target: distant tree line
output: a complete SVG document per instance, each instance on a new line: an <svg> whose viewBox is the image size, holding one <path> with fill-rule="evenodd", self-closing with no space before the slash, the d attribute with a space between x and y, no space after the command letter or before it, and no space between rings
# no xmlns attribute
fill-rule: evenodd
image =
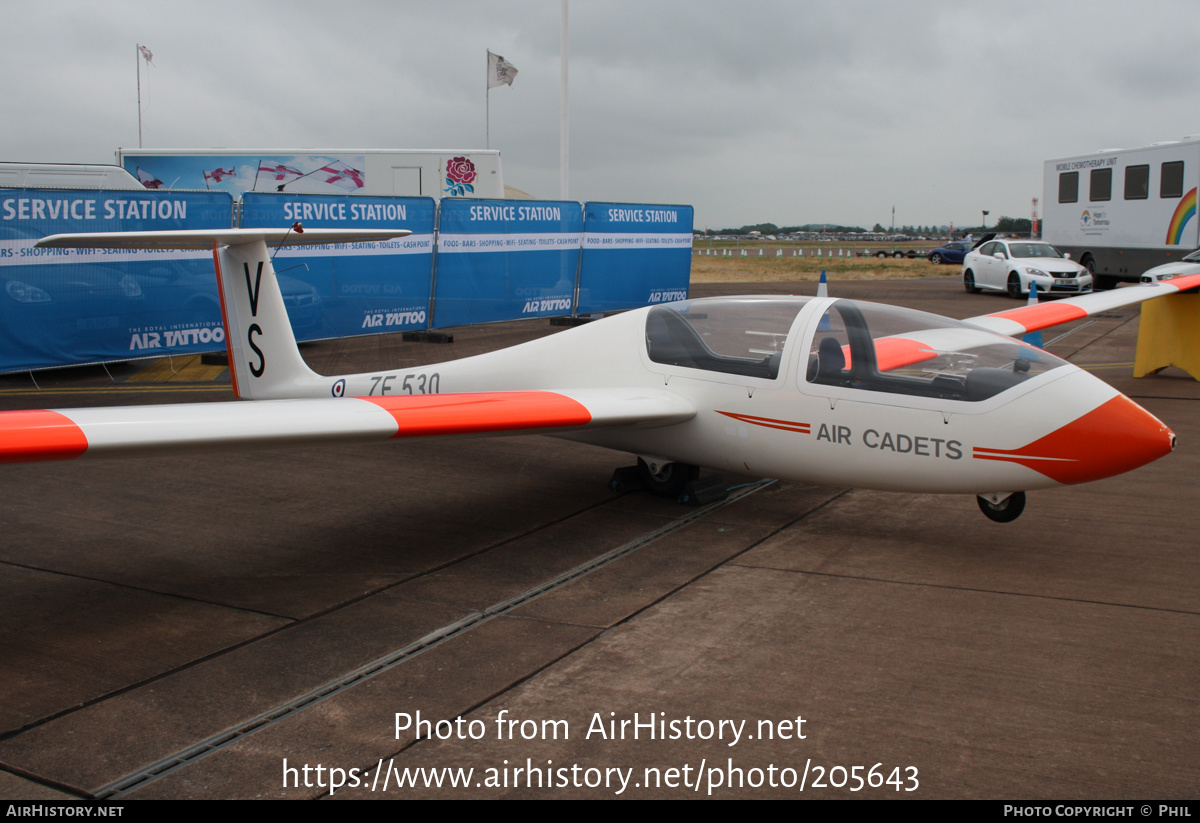
<svg viewBox="0 0 1200 823"><path fill-rule="evenodd" d="M1021 236L1030 236L1032 229L1032 221L1028 218L1014 218L1002 216L994 224L986 226L955 226L955 235L972 234L977 238L984 233L1011 234Z"/></svg>
<svg viewBox="0 0 1200 823"><path fill-rule="evenodd" d="M735 235L748 235L756 231L765 235L773 235L803 232L816 232L827 231L831 233L864 233L868 230L861 227L845 226L834 224L808 224L801 226L778 226L772 223L761 223L753 225L748 225L736 228L709 229L710 234Z"/></svg>
<svg viewBox="0 0 1200 823"><path fill-rule="evenodd" d="M826 232L834 234L867 233L867 229L857 226L847 226L838 224L812 223L796 226L779 226L773 223L762 223L734 228L710 229L709 234L732 235L749 235L755 231L763 235L775 235L805 232ZM1031 232L1032 224L1030 218L1014 218L1001 215L993 226L986 227L986 231L1022 235L1027 235ZM947 225L905 225L896 228L896 233L911 236L937 237L947 234L951 228ZM955 235L962 235L966 233L978 234L985 231L984 226L955 226ZM889 230L877 222L870 231L876 233L885 233Z"/></svg>

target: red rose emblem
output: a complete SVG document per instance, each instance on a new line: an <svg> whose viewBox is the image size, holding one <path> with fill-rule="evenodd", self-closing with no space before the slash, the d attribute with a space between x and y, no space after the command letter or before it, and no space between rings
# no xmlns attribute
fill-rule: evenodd
<svg viewBox="0 0 1200 823"><path fill-rule="evenodd" d="M468 159L464 157L455 157L448 163L446 174L449 180L458 184L469 184L473 183L476 177L475 165Z"/></svg>

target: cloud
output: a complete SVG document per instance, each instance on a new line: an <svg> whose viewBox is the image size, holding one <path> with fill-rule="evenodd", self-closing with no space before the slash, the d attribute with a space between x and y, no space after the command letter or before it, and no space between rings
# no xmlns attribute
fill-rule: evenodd
<svg viewBox="0 0 1200 823"><path fill-rule="evenodd" d="M1189 31L1190 5L1172 0L1156 4L1153 12L1113 0L1007 4L1001 14L983 5L930 2L758 2L575 0L570 7L571 198L692 203L700 223L731 226L755 221L887 223L894 203L898 221L919 224L973 221L982 207L998 214L1025 215L1032 196L1040 196L1042 161L1108 146L1145 144L1196 132L1185 71ZM110 163L117 146L137 146L135 47L141 41L155 51L155 66L143 71L144 140L147 147L449 148L480 149L488 138L485 111L490 101L491 146L502 151L506 182L546 199L558 195L560 4L540 0L511 0L503 4L292 0L193 4L114 0L102 4L52 0L0 5L0 17L10 35L0 65L10 79L2 95L8 128L0 140L6 160ZM485 92L486 50L503 54L521 72L513 86Z"/></svg>

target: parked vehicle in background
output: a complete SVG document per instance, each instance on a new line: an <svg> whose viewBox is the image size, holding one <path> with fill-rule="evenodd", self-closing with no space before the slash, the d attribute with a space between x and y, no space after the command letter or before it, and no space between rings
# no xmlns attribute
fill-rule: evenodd
<svg viewBox="0 0 1200 823"><path fill-rule="evenodd" d="M977 293L982 290L1004 291L1014 298L1020 298L1030 292L1030 283L1036 283L1040 294L1069 292L1074 294L1091 291L1094 278L1088 270L1048 243L1038 241L993 239L987 236L980 246L965 256L963 267L963 281L966 292Z"/></svg>
<svg viewBox="0 0 1200 823"><path fill-rule="evenodd" d="M140 190L144 188L138 180L123 168L114 165L0 162L0 187L13 188L62 188Z"/></svg>
<svg viewBox="0 0 1200 823"><path fill-rule="evenodd" d="M1190 137L1180 141L1160 143L1141 148L1103 150L1092 154L1046 161L1044 168L1044 240L1067 252L1094 273L1098 288L1111 288L1121 281L1137 282L1141 273L1152 267L1179 260L1182 255L1200 245L1200 221L1197 217L1197 188L1200 183L1200 137Z"/></svg>
<svg viewBox="0 0 1200 823"><path fill-rule="evenodd" d="M1200 248L1183 257L1180 261L1158 266L1148 270L1141 275L1140 282L1147 283L1163 280L1168 280L1181 276L1193 274L1200 274Z"/></svg>
<svg viewBox="0 0 1200 823"><path fill-rule="evenodd" d="M886 257L915 259L926 254L924 251L915 248L901 249L900 248L871 250L869 248L857 253L859 257L867 257L888 258Z"/></svg>
<svg viewBox="0 0 1200 823"><path fill-rule="evenodd" d="M973 244L963 241L955 241L931 250L927 255L927 259L934 264L962 264L966 255L970 251Z"/></svg>

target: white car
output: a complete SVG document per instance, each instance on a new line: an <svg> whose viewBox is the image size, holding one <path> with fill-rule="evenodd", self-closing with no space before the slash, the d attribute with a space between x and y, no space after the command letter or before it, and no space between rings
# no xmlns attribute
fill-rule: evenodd
<svg viewBox="0 0 1200 823"><path fill-rule="evenodd" d="M1042 241L991 239L981 244L964 257L963 270L964 286L969 293L977 293L982 290L1004 291L1014 298L1020 298L1030 292L1030 283L1036 283L1039 294L1070 292L1074 294L1092 291L1093 277L1087 268L1075 262L1051 245Z"/></svg>
<svg viewBox="0 0 1200 823"><path fill-rule="evenodd" d="M1200 273L1200 248L1175 262L1165 264L1149 269L1140 276L1140 282L1145 283L1172 279L1180 276Z"/></svg>

